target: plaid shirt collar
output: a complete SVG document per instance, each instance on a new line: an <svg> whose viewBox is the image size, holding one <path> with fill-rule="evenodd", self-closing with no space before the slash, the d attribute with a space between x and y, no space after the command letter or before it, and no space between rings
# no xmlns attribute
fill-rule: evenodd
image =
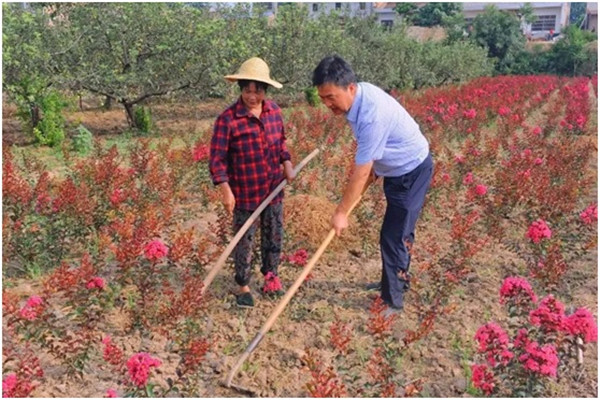
<svg viewBox="0 0 600 400"><path fill-rule="evenodd" d="M234 111L236 117L242 117L246 116L250 117L254 116L245 106L241 97L240 95L235 105ZM271 103L270 101L264 100L263 99L262 108L262 112L264 113L268 112L272 110Z"/></svg>

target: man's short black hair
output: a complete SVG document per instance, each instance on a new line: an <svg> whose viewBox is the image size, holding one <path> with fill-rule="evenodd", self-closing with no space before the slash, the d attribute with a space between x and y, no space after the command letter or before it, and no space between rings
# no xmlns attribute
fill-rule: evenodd
<svg viewBox="0 0 600 400"><path fill-rule="evenodd" d="M257 89L261 89L266 93L269 85L266 83L258 81L250 80L237 80L238 84L241 90L242 90L250 85L250 83L255 83Z"/></svg>
<svg viewBox="0 0 600 400"><path fill-rule="evenodd" d="M357 82L355 74L351 67L344 59L336 55L323 58L314 71L312 81L314 86L319 86L327 83L331 83L341 87L347 88L351 83L355 83Z"/></svg>

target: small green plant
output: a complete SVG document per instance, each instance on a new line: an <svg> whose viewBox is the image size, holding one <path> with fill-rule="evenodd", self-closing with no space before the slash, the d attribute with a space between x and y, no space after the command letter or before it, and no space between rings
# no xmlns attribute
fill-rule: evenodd
<svg viewBox="0 0 600 400"><path fill-rule="evenodd" d="M306 100L310 106L314 107L320 104L320 100L317 89L316 88L311 86L305 89L304 92Z"/></svg>
<svg viewBox="0 0 600 400"><path fill-rule="evenodd" d="M135 109L134 117L135 119L135 125L141 133L146 134L150 133L152 126L152 121L151 112L149 108L143 107L139 107Z"/></svg>
<svg viewBox="0 0 600 400"><path fill-rule="evenodd" d="M85 155L89 153L93 146L93 136L91 132L84 126L81 123L77 128L77 134L73 136L72 141L72 150L80 154Z"/></svg>
<svg viewBox="0 0 600 400"><path fill-rule="evenodd" d="M40 102L40 107L42 116L37 126L33 127L33 133L36 139L36 141L43 145L47 145L52 147L61 143L64 139L64 118L61 113L62 111L67 105L66 101L62 98L60 94L56 92L50 92L49 94L43 97Z"/></svg>

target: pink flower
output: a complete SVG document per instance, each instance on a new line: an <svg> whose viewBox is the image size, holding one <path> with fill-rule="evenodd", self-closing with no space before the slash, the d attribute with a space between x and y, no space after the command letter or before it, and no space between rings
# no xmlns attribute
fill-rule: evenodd
<svg viewBox="0 0 600 400"><path fill-rule="evenodd" d="M126 363L130 380L138 387L143 387L146 385L151 367L158 367L161 365L161 361L153 358L147 353L142 352L132 355Z"/></svg>
<svg viewBox="0 0 600 400"><path fill-rule="evenodd" d="M578 127L578 128L582 130L585 126L587 122L587 118L585 115L581 114L579 114L576 119L576 123Z"/></svg>
<svg viewBox="0 0 600 400"><path fill-rule="evenodd" d="M11 374L6 375L2 382L2 397L15 397L15 393L17 388L18 382L17 375L13 373Z"/></svg>
<svg viewBox="0 0 600 400"><path fill-rule="evenodd" d="M288 261L293 264L300 266L304 266L306 263L308 258L308 254L306 250L304 249L299 249L292 255L288 257Z"/></svg>
<svg viewBox="0 0 600 400"><path fill-rule="evenodd" d="M484 196L487 192L487 188L485 185L479 184L478 184L475 189L476 193L480 196Z"/></svg>
<svg viewBox="0 0 600 400"><path fill-rule="evenodd" d="M519 277L507 277L503 282L500 291L500 303L504 304L508 302L517 306L526 305L530 303L537 303L537 298L530 284L526 279Z"/></svg>
<svg viewBox="0 0 600 400"><path fill-rule="evenodd" d="M446 172L444 172L441 177L442 181L442 182L447 183L451 181L451 179L450 175Z"/></svg>
<svg viewBox="0 0 600 400"><path fill-rule="evenodd" d="M549 228L544 220L540 219L533 222L530 226L526 235L526 237L532 240L535 244L539 243L542 239L547 238L551 238L552 232Z"/></svg>
<svg viewBox="0 0 600 400"><path fill-rule="evenodd" d="M585 225L589 225L596 222L598 220L597 215L597 204L593 204L589 206L581 213L580 212L580 217L582 221Z"/></svg>
<svg viewBox="0 0 600 400"><path fill-rule="evenodd" d="M273 273L274 272L269 271L265 276L265 283L262 289L263 293L269 293L276 292L282 289L282 285L280 281L278 276Z"/></svg>
<svg viewBox="0 0 600 400"><path fill-rule="evenodd" d="M472 380L473 386L483 391L486 396L492 394L495 384L493 372L488 370L488 366L481 364L471 365L472 376Z"/></svg>
<svg viewBox="0 0 600 400"><path fill-rule="evenodd" d="M501 106L498 111L499 115L502 116L506 116L510 114L511 112L510 108L509 108L505 106Z"/></svg>
<svg viewBox="0 0 600 400"><path fill-rule="evenodd" d="M559 360L557 356L556 348L550 344L542 347L536 342L530 342L525 348L525 352L519 357L519 361L523 364L524 368L528 370L542 375L556 377Z"/></svg>
<svg viewBox="0 0 600 400"><path fill-rule="evenodd" d="M524 150L521 155L522 158L527 158L531 156L532 154L532 150L528 148Z"/></svg>
<svg viewBox="0 0 600 400"><path fill-rule="evenodd" d="M532 133L537 136L538 134L539 136L542 132L542 128L538 126L537 126L533 129Z"/></svg>
<svg viewBox="0 0 600 400"><path fill-rule="evenodd" d="M473 175L472 172L468 172L464 178L463 180L463 184L465 185L469 185L473 183L474 181Z"/></svg>
<svg viewBox="0 0 600 400"><path fill-rule="evenodd" d="M469 109L463 112L463 117L467 119L473 119L475 118L477 114L475 109Z"/></svg>
<svg viewBox="0 0 600 400"><path fill-rule="evenodd" d="M523 348L528 345L531 341L528 336L528 332L526 328L521 328L517 333L517 334L513 342L514 347L517 348Z"/></svg>
<svg viewBox="0 0 600 400"><path fill-rule="evenodd" d="M528 169L524 171L520 171L517 173L518 175L519 176L526 180L530 178L531 174L531 170L529 169Z"/></svg>
<svg viewBox="0 0 600 400"><path fill-rule="evenodd" d="M43 300L40 296L34 295L33 294L26 302L26 306L31 307L35 307L43 304Z"/></svg>
<svg viewBox="0 0 600 400"><path fill-rule="evenodd" d="M97 288L101 290L105 288L105 284L104 280L100 277L92 277L90 281L86 284L86 288L88 289L92 289Z"/></svg>
<svg viewBox="0 0 600 400"><path fill-rule="evenodd" d="M210 149L208 145L200 143L198 143L195 147L193 151L193 157L194 161L198 162L201 161L208 159L209 153L210 153Z"/></svg>
<svg viewBox="0 0 600 400"><path fill-rule="evenodd" d="M564 322L565 318L564 311L565 310L564 305L553 297L553 295L547 295L540 303L539 307L530 313L530 322L536 326L541 326L544 331L564 331Z"/></svg>
<svg viewBox="0 0 600 400"><path fill-rule="evenodd" d="M566 318L564 322L564 330L574 336L580 336L585 343L597 342L597 325L593 315L592 315L590 311L585 308L578 308L575 312Z"/></svg>
<svg viewBox="0 0 600 400"><path fill-rule="evenodd" d="M127 195L126 194L122 189L118 188L113 190L112 194L110 195L109 200L113 206L116 206L121 203L127 199Z"/></svg>
<svg viewBox="0 0 600 400"><path fill-rule="evenodd" d="M482 353L486 353L487 360L491 366L495 366L498 361L505 366L514 356L513 352L508 351L509 338L505 331L498 325L494 323L489 323L480 327L476 333L475 338L479 344L478 352Z"/></svg>
<svg viewBox="0 0 600 400"><path fill-rule="evenodd" d="M103 359L112 365L117 366L121 366L123 361L123 354L121 350L117 346L113 344L110 336L107 336L102 339L102 343L104 344L103 355Z"/></svg>
<svg viewBox="0 0 600 400"><path fill-rule="evenodd" d="M36 319L42 311L43 307L43 300L41 297L34 295L27 300L25 305L21 309L19 313L20 317L27 320L32 321Z"/></svg>
<svg viewBox="0 0 600 400"><path fill-rule="evenodd" d="M457 155L455 155L455 162L458 164L463 164L465 160L465 157L459 154Z"/></svg>
<svg viewBox="0 0 600 400"><path fill-rule="evenodd" d="M115 398L119 397L119 396L115 389L108 389L104 397L107 398Z"/></svg>
<svg viewBox="0 0 600 400"><path fill-rule="evenodd" d="M538 157L538 158L535 159L534 163L535 165L539 165L543 164L543 159Z"/></svg>
<svg viewBox="0 0 600 400"><path fill-rule="evenodd" d="M157 261L167 256L169 251L166 245L165 245L159 240L153 240L147 244L144 248L144 253L147 259L153 261Z"/></svg>

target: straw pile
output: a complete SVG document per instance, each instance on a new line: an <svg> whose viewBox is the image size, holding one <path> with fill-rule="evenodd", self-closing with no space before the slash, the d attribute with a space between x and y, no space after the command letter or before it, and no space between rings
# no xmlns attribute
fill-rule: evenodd
<svg viewBox="0 0 600 400"><path fill-rule="evenodd" d="M314 250L319 247L327 235L331 227L330 223L331 217L337 205L324 198L308 195L300 194L302 195L286 196L284 200L284 224L286 234L293 247L298 248L304 247L308 250ZM360 248L361 244L361 239L358 234L358 228L355 219L350 215L350 227L343 232L341 237L336 237L328 247L328 250L336 252L349 249Z"/></svg>

